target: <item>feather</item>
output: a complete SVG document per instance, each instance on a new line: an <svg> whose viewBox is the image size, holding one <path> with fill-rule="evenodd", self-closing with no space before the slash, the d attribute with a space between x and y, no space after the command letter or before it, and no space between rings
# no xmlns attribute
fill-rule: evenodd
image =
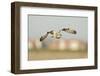
<svg viewBox="0 0 100 76"><path fill-rule="evenodd" d="M46 34L40 37L40 41L43 41L46 37L47 39L47 37L49 33L46 33Z"/></svg>
<svg viewBox="0 0 100 76"><path fill-rule="evenodd" d="M76 30L75 30L68 28L64 28L61 30L72 34L76 34L77 33Z"/></svg>

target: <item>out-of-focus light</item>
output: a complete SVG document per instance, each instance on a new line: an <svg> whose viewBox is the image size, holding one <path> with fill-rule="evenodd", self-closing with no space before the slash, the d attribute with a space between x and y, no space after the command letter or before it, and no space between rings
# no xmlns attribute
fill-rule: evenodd
<svg viewBox="0 0 100 76"><path fill-rule="evenodd" d="M36 49L37 48L42 48L42 42L41 44L40 40L36 39L35 42Z"/></svg>
<svg viewBox="0 0 100 76"><path fill-rule="evenodd" d="M75 40L69 40L69 50L74 51L86 51L87 49L87 43L83 42L85 41Z"/></svg>
<svg viewBox="0 0 100 76"><path fill-rule="evenodd" d="M35 48L38 49L45 48L45 47L49 49L55 50L68 51L87 51L87 43L81 40L74 39L70 39L64 40L63 39L50 41L48 44L48 41L43 42L45 43L39 41L38 39L30 39L28 43L28 49L30 49L30 50Z"/></svg>
<svg viewBox="0 0 100 76"><path fill-rule="evenodd" d="M79 50L79 42L75 40L72 40L69 44L69 48L71 51L75 51Z"/></svg>
<svg viewBox="0 0 100 76"><path fill-rule="evenodd" d="M28 44L28 48L30 51L33 47L33 45L32 40L29 40Z"/></svg>
<svg viewBox="0 0 100 76"><path fill-rule="evenodd" d="M66 49L66 42L64 40L60 40L59 47L60 50L62 50Z"/></svg>

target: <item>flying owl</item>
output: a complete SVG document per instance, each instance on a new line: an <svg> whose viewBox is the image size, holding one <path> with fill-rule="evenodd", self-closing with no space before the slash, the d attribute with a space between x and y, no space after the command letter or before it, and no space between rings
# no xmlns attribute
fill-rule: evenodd
<svg viewBox="0 0 100 76"><path fill-rule="evenodd" d="M62 29L57 32L53 30L52 30L48 32L44 35L40 37L40 41L42 41L47 38L49 34L50 34L52 38L59 39L62 37L61 31L62 33L62 31L72 34L76 34L77 33L76 30L75 30L68 28L64 28Z"/></svg>

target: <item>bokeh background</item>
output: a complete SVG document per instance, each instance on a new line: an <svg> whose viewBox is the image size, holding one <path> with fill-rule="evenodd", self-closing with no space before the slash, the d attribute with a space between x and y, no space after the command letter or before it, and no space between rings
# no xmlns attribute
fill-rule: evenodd
<svg viewBox="0 0 100 76"><path fill-rule="evenodd" d="M88 40L88 18L86 17L79 17L63 16L57 16L41 15L28 15L28 60L44 60L61 59L72 59L87 58L88 52L87 48L88 42L87 44ZM58 31L63 28L71 28L76 30L77 32L77 34L75 35L63 32L62 31L62 35L61 39L55 39L51 38L50 34L44 41L40 42L40 37L45 34L46 34L46 32L53 30Z"/></svg>

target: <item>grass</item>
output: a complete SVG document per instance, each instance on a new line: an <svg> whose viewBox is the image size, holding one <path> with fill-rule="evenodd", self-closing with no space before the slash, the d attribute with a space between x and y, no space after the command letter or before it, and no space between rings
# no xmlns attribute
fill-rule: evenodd
<svg viewBox="0 0 100 76"><path fill-rule="evenodd" d="M60 59L74 59L87 58L88 56L86 55L88 55L86 50L82 50L81 52L80 50L74 51L66 50L62 50L54 49L56 50L48 49L44 48L46 49L33 49L29 50L28 55L28 60L47 60Z"/></svg>
<svg viewBox="0 0 100 76"><path fill-rule="evenodd" d="M66 49L62 50L58 49L50 49L46 48L42 48L40 49L31 49L28 51L35 51L33 52L44 51L49 51L56 52L60 52L65 51L70 52L73 50ZM76 50L76 51L72 51L74 52L83 52L88 50Z"/></svg>

